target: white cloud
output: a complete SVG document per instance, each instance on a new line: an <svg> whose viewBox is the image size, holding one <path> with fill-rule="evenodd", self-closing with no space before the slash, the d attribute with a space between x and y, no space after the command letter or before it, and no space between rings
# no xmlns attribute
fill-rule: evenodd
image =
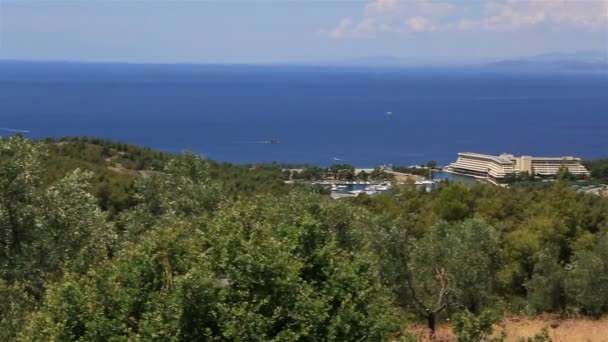
<svg viewBox="0 0 608 342"><path fill-rule="evenodd" d="M362 18L356 21L351 17L347 17L340 20L334 28L328 31L328 36L332 39L350 39L372 37L385 33L414 33L435 31L437 28L435 21L439 20L446 16L452 11L453 5L448 3L444 3L427 0L414 1L398 0L373 0L365 5L363 11Z"/></svg>
<svg viewBox="0 0 608 342"><path fill-rule="evenodd" d="M344 17L346 18L342 18L335 28L328 32L328 37L332 39L336 39L336 40L345 38L349 35L351 28L353 24L353 19L350 17Z"/></svg>
<svg viewBox="0 0 608 342"><path fill-rule="evenodd" d="M444 17L452 13L454 8L454 5L450 3L446 3L425 1L416 2L416 7L419 13L423 15L434 17Z"/></svg>
<svg viewBox="0 0 608 342"><path fill-rule="evenodd" d="M357 36L366 36L373 35L377 30L376 23L376 19L374 18L365 18L359 22L353 30L353 33Z"/></svg>
<svg viewBox="0 0 608 342"><path fill-rule="evenodd" d="M374 0L367 3L362 10L361 16L357 19L351 16L341 19L332 30L324 31L332 39L351 39L375 37L382 34L414 34L424 32L449 31L515 31L542 25L549 25L554 28L586 30L599 30L608 28L608 0L501 0L469 3L445 2L429 0Z"/></svg>
<svg viewBox="0 0 608 342"><path fill-rule="evenodd" d="M396 11L398 7L398 0L374 0L366 5L365 11L369 14L373 14L392 13Z"/></svg>
<svg viewBox="0 0 608 342"><path fill-rule="evenodd" d="M562 0L540 1L509 0L505 2L489 2L485 5L483 17L478 19L463 18L457 27L463 30L478 30L515 31L545 24L552 25L558 27L594 30L605 29L608 24L608 0Z"/></svg>
<svg viewBox="0 0 608 342"><path fill-rule="evenodd" d="M427 19L422 17L413 17L407 20L407 26L411 32L431 32L435 30L436 29L434 25Z"/></svg>

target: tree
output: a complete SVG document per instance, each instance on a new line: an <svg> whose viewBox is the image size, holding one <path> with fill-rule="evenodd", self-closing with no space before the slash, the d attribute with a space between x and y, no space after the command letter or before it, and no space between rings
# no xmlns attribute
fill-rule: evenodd
<svg viewBox="0 0 608 342"><path fill-rule="evenodd" d="M35 309L37 302L29 293L28 289L23 283L15 282L9 283L0 278L0 340L5 341L15 341L19 332L23 329L27 322L27 317L29 313Z"/></svg>
<svg viewBox="0 0 608 342"><path fill-rule="evenodd" d="M353 180L355 177L354 168L352 165L346 164L332 164L328 169L328 170L334 179L345 180Z"/></svg>
<svg viewBox="0 0 608 342"><path fill-rule="evenodd" d="M42 289L46 283L57 278L64 269L75 271L85 271L92 265L106 258L114 247L116 236L112 226L106 223L105 215L97 206L97 201L89 192L89 185L88 180L92 177L91 173L76 170L48 189L42 194L39 205L36 209L36 228L33 234L35 238L23 248L28 260L28 268L24 270L23 278L29 279L31 284L39 284L35 287Z"/></svg>
<svg viewBox="0 0 608 342"><path fill-rule="evenodd" d="M29 324L21 336L24 341L53 340L105 340L124 339L278 341L321 340L333 341L358 340L385 340L398 329L389 291L380 282L376 257L366 252L353 253L356 242L348 242L356 236L347 207L315 195L294 193L287 196L263 198L245 201L221 208L210 221L181 218L160 222L165 228L146 231L140 243L122 251L110 262L100 265L85 275L72 273L51 288L45 305L28 320Z"/></svg>
<svg viewBox="0 0 608 342"><path fill-rule="evenodd" d="M369 179L369 175L365 170L361 170L356 176L356 177L358 180L367 181Z"/></svg>
<svg viewBox="0 0 608 342"><path fill-rule="evenodd" d="M428 168L433 169L437 167L437 162L433 160L429 160L431 161L428 161L426 165L427 167Z"/></svg>
<svg viewBox="0 0 608 342"><path fill-rule="evenodd" d="M593 250L583 250L578 252L574 255L572 263L568 267L567 276L565 282L566 294L573 306L574 310L597 317L604 313L608 310L608 236L604 235L598 241Z"/></svg>
<svg viewBox="0 0 608 342"><path fill-rule="evenodd" d="M435 201L435 211L441 219L448 221L455 221L462 220L470 216L472 212L473 202L473 198L470 190L464 185L460 183L453 183L441 187L439 194Z"/></svg>
<svg viewBox="0 0 608 342"><path fill-rule="evenodd" d="M177 156L169 161L161 172L155 172L141 179L136 185L136 199L138 203L134 209L124 214L121 219L122 223L126 228L128 240L134 240L143 232L156 226L155 223L160 220L209 214L215 210L224 197L220 184L209 177L209 162L187 151L184 155Z"/></svg>
<svg viewBox="0 0 608 342"><path fill-rule="evenodd" d="M408 267L409 277L407 285L413 302L420 313L427 319L429 328L434 331L439 314L447 309L465 309L474 313L478 313L485 307L492 303L495 284L494 273L500 266L500 249L498 232L491 226L477 220L468 220L459 224L440 223L433 227L429 233L421 239L411 244Z"/></svg>
<svg viewBox="0 0 608 342"><path fill-rule="evenodd" d="M563 267L559 262L559 248L554 245L549 245L539 253L532 277L526 284L528 304L535 313L564 311L566 307L565 286L566 273Z"/></svg>
<svg viewBox="0 0 608 342"><path fill-rule="evenodd" d="M44 154L36 144L21 137L0 140L0 231L2 235L0 261L0 289L2 300L0 300L0 326L1 336L9 340L13 339L18 330L25 322L21 321L43 298L48 284L58 280L66 270L83 272L93 265L107 258L114 243L114 232L112 227L106 223L106 216L98 209L96 199L88 192L91 173L76 170L46 189L41 179L41 159Z"/></svg>
<svg viewBox="0 0 608 342"><path fill-rule="evenodd" d="M33 230L35 229L35 207L41 195L40 189L42 184L40 163L43 153L38 147L19 136L0 140L0 274L2 278L10 282L16 279L22 266L25 246L35 238Z"/></svg>
<svg viewBox="0 0 608 342"><path fill-rule="evenodd" d="M569 170L566 166L561 166L558 171L556 175L557 180L568 181L574 180L575 177L574 176Z"/></svg>
<svg viewBox="0 0 608 342"><path fill-rule="evenodd" d="M536 212L517 226L516 229L505 234L504 241L505 241L504 252L506 266L501 272L502 283L506 286L511 286L514 292L522 295L526 294L525 282L532 276L537 259L543 249L549 244L556 248L561 261L561 256L566 252L566 236L568 229L564 221L561 217L547 213L542 213Z"/></svg>
<svg viewBox="0 0 608 342"><path fill-rule="evenodd" d="M105 215L98 209L96 200L89 192L89 180L92 174L78 170L71 173L46 190L41 181L41 167L40 160L43 154L35 144L20 137L0 141L0 186L0 227L2 234L2 278L10 283L14 281L25 282L36 297L40 298L46 283L57 278L65 267L87 268L107 255L114 239L112 228L105 221Z"/></svg>
<svg viewBox="0 0 608 342"><path fill-rule="evenodd" d="M596 160L587 160L583 162L585 166L590 172L591 177L604 183L608 182L608 159L598 159Z"/></svg>
<svg viewBox="0 0 608 342"><path fill-rule="evenodd" d="M315 166L305 166L299 174L299 179L310 180L318 180L324 177L323 169L319 167Z"/></svg>
<svg viewBox="0 0 608 342"><path fill-rule="evenodd" d="M467 311L455 314L452 318L453 322L452 323L453 330L459 342L500 342L506 338L504 331L498 337L490 338L494 330L494 324L501 320L498 314L491 310L484 310L479 315L475 315Z"/></svg>

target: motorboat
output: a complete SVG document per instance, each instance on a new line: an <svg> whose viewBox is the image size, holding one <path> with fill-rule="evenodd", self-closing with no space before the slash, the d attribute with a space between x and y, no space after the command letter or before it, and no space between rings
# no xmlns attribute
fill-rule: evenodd
<svg viewBox="0 0 608 342"><path fill-rule="evenodd" d="M435 182L430 180L424 180L420 181L416 181L415 184L416 185L431 185L435 184Z"/></svg>

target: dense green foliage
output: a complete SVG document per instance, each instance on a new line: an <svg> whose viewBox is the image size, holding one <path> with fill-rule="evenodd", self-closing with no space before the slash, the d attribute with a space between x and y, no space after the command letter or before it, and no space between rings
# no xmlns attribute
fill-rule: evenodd
<svg viewBox="0 0 608 342"><path fill-rule="evenodd" d="M211 162L189 153L170 155L132 146L91 139L34 142L16 137L0 141L0 340L43 341L97 340L338 341L376 341L407 336L402 329L409 323L423 322L431 328L451 317L455 331L461 341L486 341L501 310L517 313L574 313L598 317L608 312L608 199L575 192L564 179L539 187L444 184L429 193L407 184L390 193L335 201L311 188L285 184L286 175L279 165L238 166ZM353 176L348 166L338 165L320 172L332 172L336 178Z"/></svg>
<svg viewBox="0 0 608 342"><path fill-rule="evenodd" d="M595 160L588 160L583 163L587 168L590 172L592 177L593 178L602 183L608 183L608 159L599 159Z"/></svg>
<svg viewBox="0 0 608 342"><path fill-rule="evenodd" d="M162 170L166 164L174 155L132 145L93 138L64 138L59 140L46 139L42 145L48 154L42 160L44 172L43 179L46 184L51 184L77 168L93 172L93 176L90 181L92 192L98 199L99 206L113 217L122 211L133 207L137 202L135 184L141 177ZM277 193L285 193L291 188L283 182L282 168L277 165L236 165L228 163L219 163L208 161L209 177L219 180L226 195L235 199L240 196L250 196L258 194Z"/></svg>
<svg viewBox="0 0 608 342"><path fill-rule="evenodd" d="M475 315L467 311L453 315L453 320L452 324L454 332L459 342L473 342L484 341L499 342L504 341L506 333L503 330L502 334L498 334L498 336L492 337L492 333L494 332L494 326L499 320L499 316L494 312L490 310L485 310L478 315Z"/></svg>

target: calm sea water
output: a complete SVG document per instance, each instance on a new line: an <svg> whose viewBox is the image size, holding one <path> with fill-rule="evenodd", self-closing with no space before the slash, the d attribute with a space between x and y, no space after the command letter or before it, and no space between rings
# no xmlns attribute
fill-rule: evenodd
<svg viewBox="0 0 608 342"><path fill-rule="evenodd" d="M243 163L269 161L300 163L330 164L340 160L359 166L424 163L432 159L443 165L453 161L460 150L496 154L504 152L549 156L574 155L589 158L608 157L608 78L606 74L549 74L501 73L471 69L394 69L269 66L188 66L0 63L0 119L1 135L10 135L9 129L27 130L29 137L93 136L132 143L171 152L190 150L216 160ZM280 140L278 144L268 143L273 139Z"/></svg>

